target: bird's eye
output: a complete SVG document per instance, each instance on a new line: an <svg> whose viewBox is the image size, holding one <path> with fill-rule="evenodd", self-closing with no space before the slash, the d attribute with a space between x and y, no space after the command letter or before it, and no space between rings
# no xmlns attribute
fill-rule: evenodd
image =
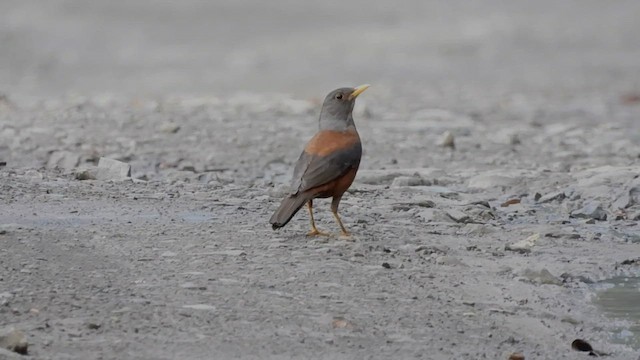
<svg viewBox="0 0 640 360"><path fill-rule="evenodd" d="M342 94L338 94L334 97L339 100L343 98L343 95Z"/></svg>

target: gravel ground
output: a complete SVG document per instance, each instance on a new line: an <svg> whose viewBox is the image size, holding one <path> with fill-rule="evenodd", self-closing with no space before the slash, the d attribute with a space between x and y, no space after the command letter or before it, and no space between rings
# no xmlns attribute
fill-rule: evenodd
<svg viewBox="0 0 640 360"><path fill-rule="evenodd" d="M584 1L514 3L505 1L484 1L466 5L447 2L327 2L304 5L291 1L154 2L150 1L9 1L0 4L0 93L0 329L15 328L25 332L33 359L352 359L356 358L505 359L515 351L529 359L584 359L586 354L571 350L571 341L581 337L614 359L638 359L637 341L619 342L620 328L631 329L638 320L608 317L593 301L597 282L619 276L640 276L640 42L640 3ZM333 87L373 84L358 100L354 117L365 146L361 170L341 206L341 214L354 239L307 239L308 216L301 211L284 230L272 231L267 221L287 188L293 165L305 141L315 133L321 98ZM131 178L78 179L94 176L101 156L131 164ZM319 228L337 233L327 201L317 201ZM441 146L453 138L455 147Z"/></svg>

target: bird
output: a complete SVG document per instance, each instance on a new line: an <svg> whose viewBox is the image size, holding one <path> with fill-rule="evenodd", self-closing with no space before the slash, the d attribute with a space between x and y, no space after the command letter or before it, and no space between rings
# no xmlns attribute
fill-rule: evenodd
<svg viewBox="0 0 640 360"><path fill-rule="evenodd" d="M344 237L350 237L350 233L345 227L338 213L338 208L344 192L351 186L359 167L362 155L362 144L352 116L356 98L371 86L367 84L353 88L349 87L338 88L332 91L325 97L319 117L319 130L307 143L294 168L291 184L291 190L283 199L269 221L274 230L284 227L306 203L308 209L311 229L306 236L330 236L330 234L319 231L316 226L313 214L313 200L317 198L332 198L331 211Z"/></svg>

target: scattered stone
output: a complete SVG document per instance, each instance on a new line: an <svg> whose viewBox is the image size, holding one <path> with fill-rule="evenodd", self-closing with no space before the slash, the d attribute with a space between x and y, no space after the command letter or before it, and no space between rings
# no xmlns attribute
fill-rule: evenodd
<svg viewBox="0 0 640 360"><path fill-rule="evenodd" d="M101 326L101 324L92 322L88 322L90 323L87 323L87 328L91 330L96 330L100 328Z"/></svg>
<svg viewBox="0 0 640 360"><path fill-rule="evenodd" d="M561 322L567 323L573 325L579 325L580 323L580 321L570 316L566 316L562 318L561 317Z"/></svg>
<svg viewBox="0 0 640 360"><path fill-rule="evenodd" d="M9 292L3 292L1 293L0 294L0 306L4 306L8 305L10 300L13 296L13 294Z"/></svg>
<svg viewBox="0 0 640 360"><path fill-rule="evenodd" d="M405 203L397 203L392 206L393 210L396 210L407 211L415 207L434 208L436 203L430 200L424 200L422 201L411 202Z"/></svg>
<svg viewBox="0 0 640 360"><path fill-rule="evenodd" d="M560 278L564 281L562 282L567 283L572 281L576 281L581 282L587 284L591 284L595 282L591 279L585 276L581 275L575 275L568 273L565 272L560 275Z"/></svg>
<svg viewBox="0 0 640 360"><path fill-rule="evenodd" d="M530 269L525 269L522 274L522 276L531 281L539 284L546 285L555 285L562 286L562 281L558 278L551 274L546 268L541 270L537 271Z"/></svg>
<svg viewBox="0 0 640 360"><path fill-rule="evenodd" d="M413 176L400 176L396 178L392 181L391 187L395 188L399 187L416 186L428 186L432 185L430 181L424 179L418 175Z"/></svg>
<svg viewBox="0 0 640 360"><path fill-rule="evenodd" d="M192 282L187 282L180 285L180 287L184 289L195 290L205 290L208 288L205 286L198 285Z"/></svg>
<svg viewBox="0 0 640 360"><path fill-rule="evenodd" d="M495 220L496 218L496 214L491 210L484 207L476 206L474 207L465 209L465 212L475 220L478 221L488 221Z"/></svg>
<svg viewBox="0 0 640 360"><path fill-rule="evenodd" d="M182 308L189 309L198 310L202 310L215 311L216 309L216 307L212 305L206 304L192 304L190 305L183 305Z"/></svg>
<svg viewBox="0 0 640 360"><path fill-rule="evenodd" d="M449 249L445 246L422 245L421 245L415 249L415 252L422 252L423 255L439 254L443 255L447 253Z"/></svg>
<svg viewBox="0 0 640 360"><path fill-rule="evenodd" d="M591 201L581 208L573 211L570 216L573 218L578 218L591 219L603 221L607 219L607 213L603 209L601 203L596 201Z"/></svg>
<svg viewBox="0 0 640 360"><path fill-rule="evenodd" d="M619 264L622 265L627 265L640 264L640 256L639 258L629 259L624 260ZM0 294L0 298L2 295L3 294Z"/></svg>
<svg viewBox="0 0 640 360"><path fill-rule="evenodd" d="M518 352L510 354L508 360L525 360L525 358L523 354Z"/></svg>
<svg viewBox="0 0 640 360"><path fill-rule="evenodd" d="M353 324L349 321L342 317L335 317L332 321L332 327L335 329L353 329Z"/></svg>
<svg viewBox="0 0 640 360"><path fill-rule="evenodd" d="M612 206L613 209L626 209L634 205L640 204L640 180L636 179L631 186L626 186L617 197Z"/></svg>
<svg viewBox="0 0 640 360"><path fill-rule="evenodd" d="M34 180L42 180L44 179L44 175L40 172L39 171L34 169L29 169L31 170L27 170L24 174L25 176L30 178Z"/></svg>
<svg viewBox="0 0 640 360"><path fill-rule="evenodd" d="M441 210L433 208L428 208L418 212L417 216L423 219L428 222L441 222L450 223L455 222L447 213Z"/></svg>
<svg viewBox="0 0 640 360"><path fill-rule="evenodd" d="M115 160L107 158L101 157L98 164L98 170L96 176L96 180L124 180L131 177L131 167L129 164Z"/></svg>
<svg viewBox="0 0 640 360"><path fill-rule="evenodd" d="M442 134L440 141L439 139L438 145L442 147L448 147L452 149L455 149L455 143L453 134L449 131L447 131Z"/></svg>
<svg viewBox="0 0 640 360"><path fill-rule="evenodd" d="M78 164L80 160L80 155L67 151L54 151L50 156L47 163L46 167L50 169L58 168L68 170L75 168Z"/></svg>
<svg viewBox="0 0 640 360"><path fill-rule="evenodd" d="M441 256L437 257L435 263L439 265L456 266L461 266L466 267L467 265L465 264L460 260L454 257L443 255L445 256Z"/></svg>
<svg viewBox="0 0 640 360"><path fill-rule="evenodd" d="M171 134L177 133L180 129L180 125L170 122L166 122L159 127L159 130L164 133Z"/></svg>
<svg viewBox="0 0 640 360"><path fill-rule="evenodd" d="M467 224L456 233L459 235L472 235L481 236L493 233L496 231L491 225L483 224Z"/></svg>
<svg viewBox="0 0 640 360"><path fill-rule="evenodd" d="M499 308L490 308L486 310L491 313L496 313L510 315L514 315L517 314L513 311L508 310ZM515 339L514 340L515 342Z"/></svg>
<svg viewBox="0 0 640 360"><path fill-rule="evenodd" d="M581 339L576 339L572 342L571 347L572 349L578 351L585 352L589 352L589 355L595 356L594 350L592 346L586 341Z"/></svg>
<svg viewBox="0 0 640 360"><path fill-rule="evenodd" d="M566 197L564 191L559 191L557 192L553 192L540 197L538 201L540 203L546 203L554 201L561 201L565 199Z"/></svg>
<svg viewBox="0 0 640 360"><path fill-rule="evenodd" d="M386 269L390 269L392 268L390 264L387 262L383 262L382 265L382 267Z"/></svg>
<svg viewBox="0 0 640 360"><path fill-rule="evenodd" d="M25 355L28 353L28 345L25 334L20 331L10 327L5 329L0 330L0 348L3 348L13 352Z"/></svg>
<svg viewBox="0 0 640 360"><path fill-rule="evenodd" d="M460 211L456 210L449 210L446 212L447 216L448 216L456 222L459 223L466 223L471 222L471 218L466 214Z"/></svg>
<svg viewBox="0 0 640 360"><path fill-rule="evenodd" d="M505 250L517 252L522 253L529 253L539 239L541 234L536 233L520 241L513 244L509 244L505 246Z"/></svg>
<svg viewBox="0 0 640 360"><path fill-rule="evenodd" d="M75 173L75 178L82 181L85 180L96 180L98 169L94 168L92 169L87 169L81 170Z"/></svg>
<svg viewBox="0 0 640 360"><path fill-rule="evenodd" d="M0 161L0 167L4 167L8 164L7 163L6 161Z"/></svg>
<svg viewBox="0 0 640 360"><path fill-rule="evenodd" d="M514 199L510 199L504 202L499 206L503 207L507 207L511 205L520 204L521 200L518 198L512 198Z"/></svg>
<svg viewBox="0 0 640 360"><path fill-rule="evenodd" d="M189 163L184 163L180 165L180 170L182 171L186 171L195 173L197 172L195 167L193 164Z"/></svg>
<svg viewBox="0 0 640 360"><path fill-rule="evenodd" d="M409 168L405 169L374 170L362 170L358 172L357 182L362 184L375 185L380 185L389 184L396 178L400 176L410 176L408 177L418 176L424 179L430 179L444 177L446 174L441 169L431 168Z"/></svg>

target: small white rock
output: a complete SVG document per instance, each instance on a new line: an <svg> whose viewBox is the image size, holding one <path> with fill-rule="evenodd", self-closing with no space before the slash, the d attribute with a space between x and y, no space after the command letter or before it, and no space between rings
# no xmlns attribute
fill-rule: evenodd
<svg viewBox="0 0 640 360"><path fill-rule="evenodd" d="M449 131L445 131L447 132L443 133L438 145L442 147L449 147L453 149L455 148L455 142L453 134Z"/></svg>
<svg viewBox="0 0 640 360"><path fill-rule="evenodd" d="M540 237L540 233L536 233L521 241L511 244L505 246L505 250L513 251L523 253L529 253Z"/></svg>
<svg viewBox="0 0 640 360"><path fill-rule="evenodd" d="M98 170L96 176L96 180L123 180L127 179L131 177L131 167L129 164L112 159L101 157L98 164Z"/></svg>

